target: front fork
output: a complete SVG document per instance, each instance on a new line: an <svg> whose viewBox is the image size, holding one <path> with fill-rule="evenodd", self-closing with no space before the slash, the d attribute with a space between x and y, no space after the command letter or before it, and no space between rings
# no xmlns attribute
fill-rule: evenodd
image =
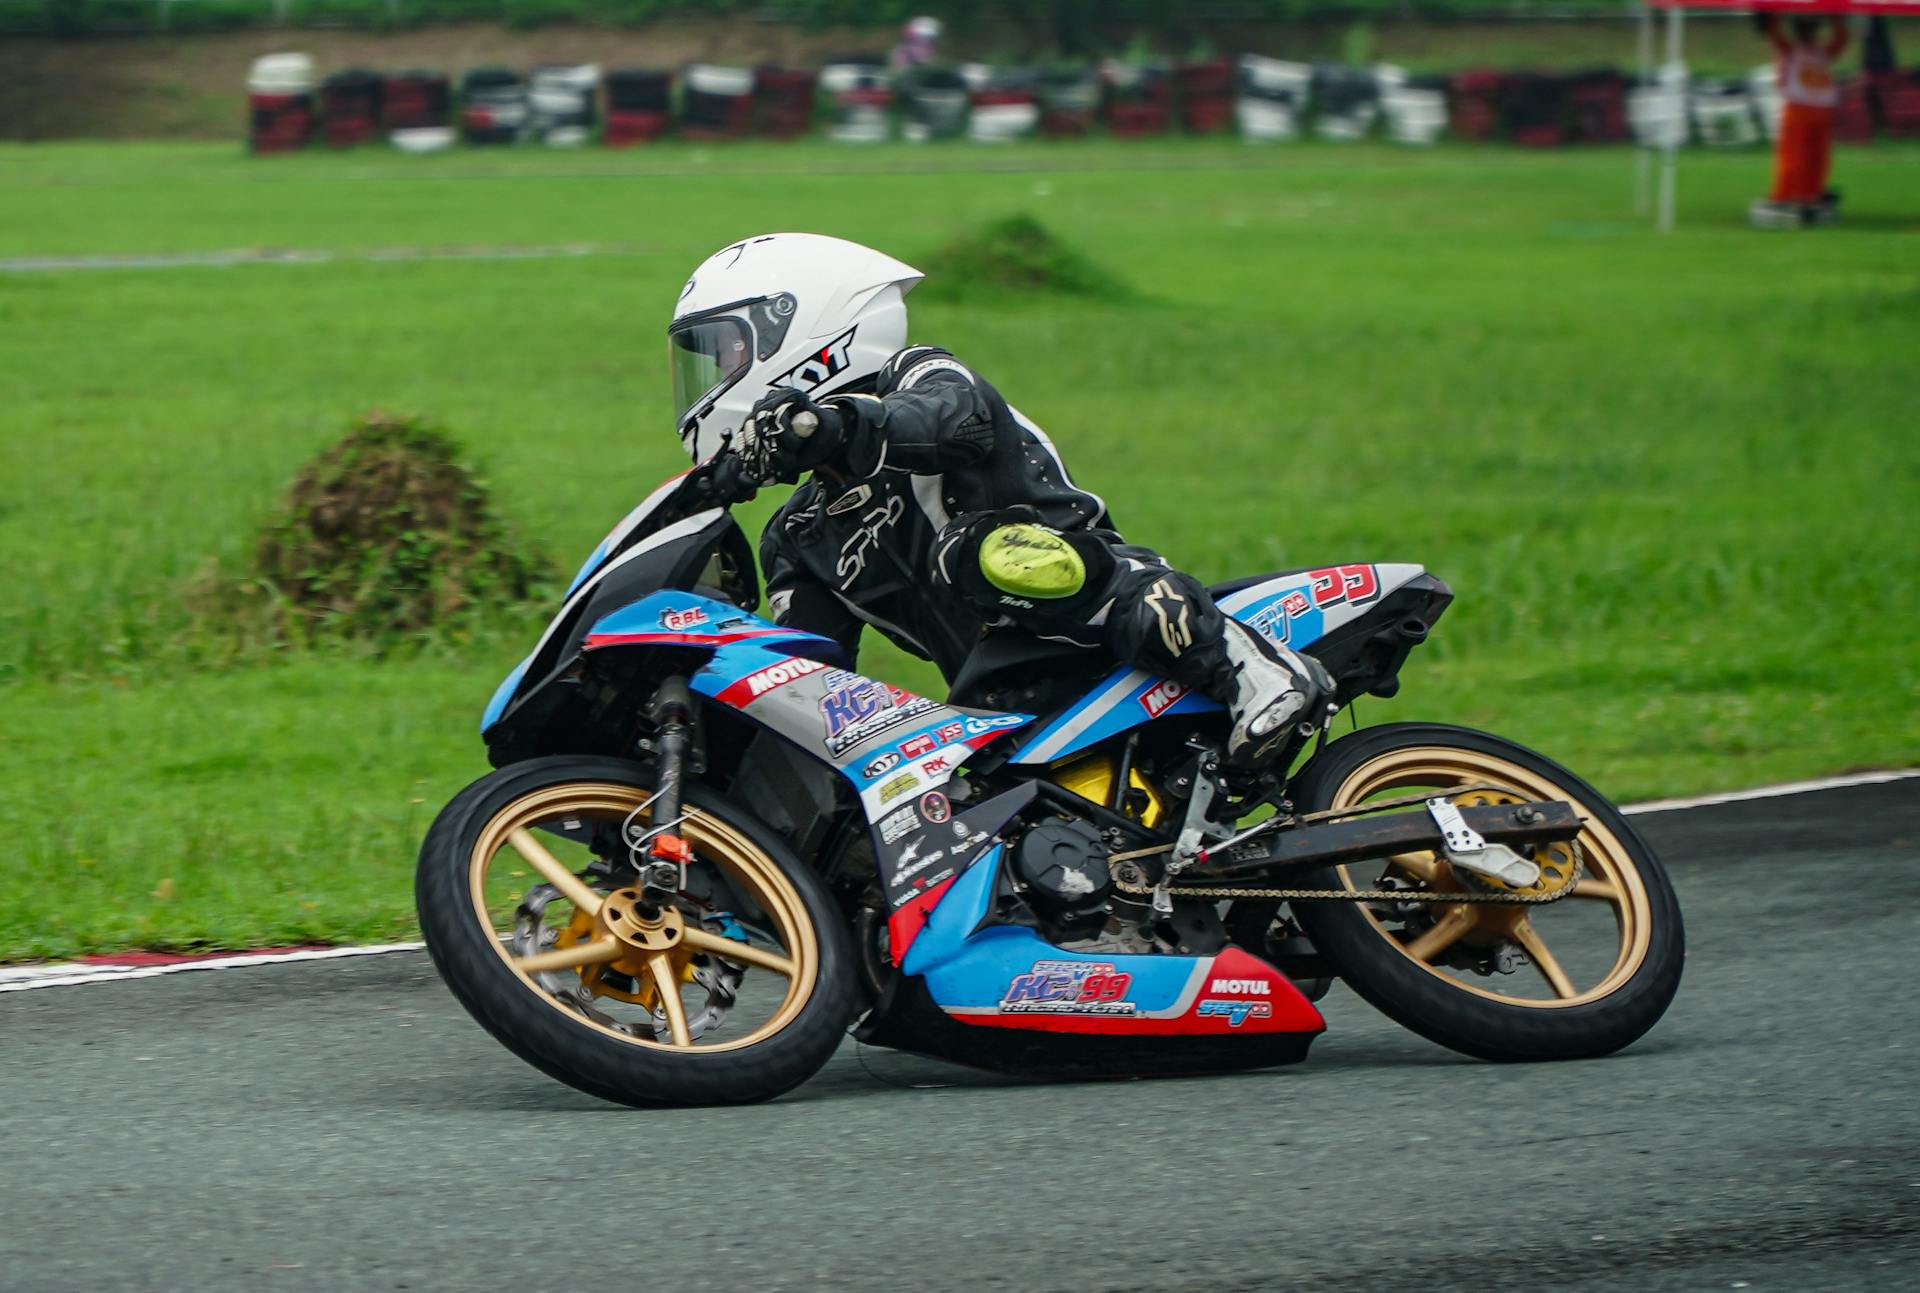
<svg viewBox="0 0 1920 1293"><path fill-rule="evenodd" d="M636 837L630 834L630 846L643 889L648 895L666 898L686 888L686 868L692 857L690 845L675 829L686 819L683 807L686 765L693 731L693 706L686 679L676 675L665 679L655 692L649 716L657 731L652 746L656 765L656 782L648 828Z"/></svg>

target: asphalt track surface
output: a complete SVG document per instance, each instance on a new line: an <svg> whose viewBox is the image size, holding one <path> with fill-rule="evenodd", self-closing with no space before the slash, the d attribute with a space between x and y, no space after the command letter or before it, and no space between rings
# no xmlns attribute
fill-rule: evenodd
<svg viewBox="0 0 1920 1293"><path fill-rule="evenodd" d="M1302 1066L1223 1078L1118 1083L1022 1084L848 1043L814 1082L778 1103L741 1109L634 1112L595 1102L522 1065L467 1020L419 953L208 973L0 995L0 1289L351 1289L912 1290L1888 1289L1920 1287L1920 1016L1912 986L1919 943L1920 781L1907 781L1638 818L1674 871L1690 932L1688 976L1666 1021L1627 1053L1575 1065L1493 1066L1460 1059L1392 1026L1342 989L1325 1001L1331 1029Z"/></svg>

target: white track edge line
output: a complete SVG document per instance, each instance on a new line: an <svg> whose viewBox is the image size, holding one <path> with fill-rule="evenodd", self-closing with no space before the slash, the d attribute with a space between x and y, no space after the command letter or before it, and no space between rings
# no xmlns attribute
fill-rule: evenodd
<svg viewBox="0 0 1920 1293"><path fill-rule="evenodd" d="M103 982L141 979L192 971L245 968L267 964L326 960L424 950L424 943L412 942L257 954L242 954L162 965L111 966L68 963L42 966L0 967L0 993ZM1866 772L1792 782L1716 794L1649 801L1624 807L1621 811L1629 815L1683 810L1920 778L1920 768Z"/></svg>
<svg viewBox="0 0 1920 1293"><path fill-rule="evenodd" d="M1648 801L1623 807L1622 812L1629 815L1680 810L1891 782L1920 777L1920 767L1894 770L1880 770L1777 784L1749 789L1696 796Z"/></svg>

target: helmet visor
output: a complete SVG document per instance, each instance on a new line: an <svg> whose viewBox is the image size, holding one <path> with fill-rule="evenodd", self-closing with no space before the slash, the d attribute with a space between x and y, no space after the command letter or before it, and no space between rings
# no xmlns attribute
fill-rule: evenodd
<svg viewBox="0 0 1920 1293"><path fill-rule="evenodd" d="M717 317L680 324L669 331L669 356L672 374L676 424L684 423L689 411L739 378L753 361L752 335L746 323L740 317Z"/></svg>

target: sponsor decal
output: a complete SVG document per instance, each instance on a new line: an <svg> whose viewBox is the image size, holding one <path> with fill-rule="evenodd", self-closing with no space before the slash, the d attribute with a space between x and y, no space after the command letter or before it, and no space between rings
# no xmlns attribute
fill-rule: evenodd
<svg viewBox="0 0 1920 1293"><path fill-rule="evenodd" d="M905 501L898 494L889 496L885 502L874 507L862 515L859 526L843 544L836 563L836 573L842 590L849 588L864 571L871 554L880 542L881 534L899 522L905 513Z"/></svg>
<svg viewBox="0 0 1920 1293"><path fill-rule="evenodd" d="M793 658L760 670L750 675L744 680L750 696L756 698L798 679L823 670L830 667L822 663L802 658Z"/></svg>
<svg viewBox="0 0 1920 1293"><path fill-rule="evenodd" d="M1157 718L1168 710L1188 693L1189 687L1172 680L1161 680L1142 695L1139 702L1150 718Z"/></svg>
<svg viewBox="0 0 1920 1293"><path fill-rule="evenodd" d="M857 330L856 325L788 370L768 381L770 387L791 387L812 391L847 370L850 360L850 348Z"/></svg>
<svg viewBox="0 0 1920 1293"><path fill-rule="evenodd" d="M909 792L920 784L920 778L910 771L898 776L880 786L878 791L879 801L883 805Z"/></svg>
<svg viewBox="0 0 1920 1293"><path fill-rule="evenodd" d="M998 600L1000 605L1023 609L1033 609L1035 604L1031 601L1007 595L1001 595Z"/></svg>
<svg viewBox="0 0 1920 1293"><path fill-rule="evenodd" d="M1296 616L1305 613L1309 608L1310 604L1305 594L1297 589L1286 594L1281 600L1280 604L1283 610L1290 616Z"/></svg>
<svg viewBox="0 0 1920 1293"><path fill-rule="evenodd" d="M1169 655L1179 657L1193 642L1190 607L1186 598L1174 587L1169 579L1162 578L1152 585L1143 601L1154 613L1162 641Z"/></svg>
<svg viewBox="0 0 1920 1293"><path fill-rule="evenodd" d="M868 778L877 778L898 765L903 760L897 751L888 751L871 760L862 770L862 775Z"/></svg>
<svg viewBox="0 0 1920 1293"><path fill-rule="evenodd" d="M899 810L879 823L879 833L883 844L892 844L919 827L919 818L911 807Z"/></svg>
<svg viewBox="0 0 1920 1293"><path fill-rule="evenodd" d="M829 753L837 757L870 739L905 723L936 707L933 701L837 668L828 672L823 681L828 690L819 703L825 734L824 744Z"/></svg>
<svg viewBox="0 0 1920 1293"><path fill-rule="evenodd" d="M952 816L951 803L942 792L934 791L923 796L919 802L919 814L927 823L936 825L948 822ZM964 828L956 822L956 834L960 833Z"/></svg>
<svg viewBox="0 0 1920 1293"><path fill-rule="evenodd" d="M963 729L965 735L970 736L980 735L993 731L1020 726L1028 720L1018 716L1007 715L994 717L969 717L964 720ZM948 729L942 728L943 733Z"/></svg>
<svg viewBox="0 0 1920 1293"><path fill-rule="evenodd" d="M940 743L945 744L961 739L965 728L961 722L950 722L940 727L935 734Z"/></svg>
<svg viewBox="0 0 1920 1293"><path fill-rule="evenodd" d="M1355 564L1322 569L1309 572L1310 592L1314 606L1322 608L1343 603L1357 606L1366 605L1378 599L1380 592L1376 569L1370 564Z"/></svg>
<svg viewBox="0 0 1920 1293"><path fill-rule="evenodd" d="M1275 642L1284 645L1290 640L1291 618L1284 609L1283 603L1276 603L1260 609L1247 621L1250 627Z"/></svg>
<svg viewBox="0 0 1920 1293"><path fill-rule="evenodd" d="M941 776L951 770L957 761L953 755L944 753L934 758L924 761L919 765L921 773L929 777Z"/></svg>
<svg viewBox="0 0 1920 1293"><path fill-rule="evenodd" d="M840 515L863 506L872 496L872 488L865 484L859 484L848 490L826 507L825 514L829 516Z"/></svg>
<svg viewBox="0 0 1920 1293"><path fill-rule="evenodd" d="M1199 1017L1206 1018L1217 1017L1226 1019L1230 1028L1238 1028L1249 1018L1270 1018L1273 1010L1269 1002L1262 1001L1204 999L1198 1003L1196 1012Z"/></svg>
<svg viewBox="0 0 1920 1293"><path fill-rule="evenodd" d="M1264 979L1235 979L1217 978L1212 980L1208 990L1214 994L1237 995L1255 995L1264 996L1271 993L1271 981Z"/></svg>
<svg viewBox="0 0 1920 1293"><path fill-rule="evenodd" d="M682 610L667 610L660 615L659 623L663 629L677 632L708 623L710 618L704 608L692 607Z"/></svg>
<svg viewBox="0 0 1920 1293"><path fill-rule="evenodd" d="M1133 975L1118 971L1112 963L1053 960L1035 961L1030 970L1013 978L997 1008L1003 1013L1039 1013L1108 1016L1134 1016L1138 1006L1127 999Z"/></svg>
<svg viewBox="0 0 1920 1293"><path fill-rule="evenodd" d="M932 734L922 734L909 738L898 747L900 755L909 758L917 757L932 752L936 747L936 742Z"/></svg>
<svg viewBox="0 0 1920 1293"><path fill-rule="evenodd" d="M923 857L919 856L920 847L925 843L924 837L911 841L896 861L892 883L896 888L943 860L947 854L946 848L936 850Z"/></svg>

